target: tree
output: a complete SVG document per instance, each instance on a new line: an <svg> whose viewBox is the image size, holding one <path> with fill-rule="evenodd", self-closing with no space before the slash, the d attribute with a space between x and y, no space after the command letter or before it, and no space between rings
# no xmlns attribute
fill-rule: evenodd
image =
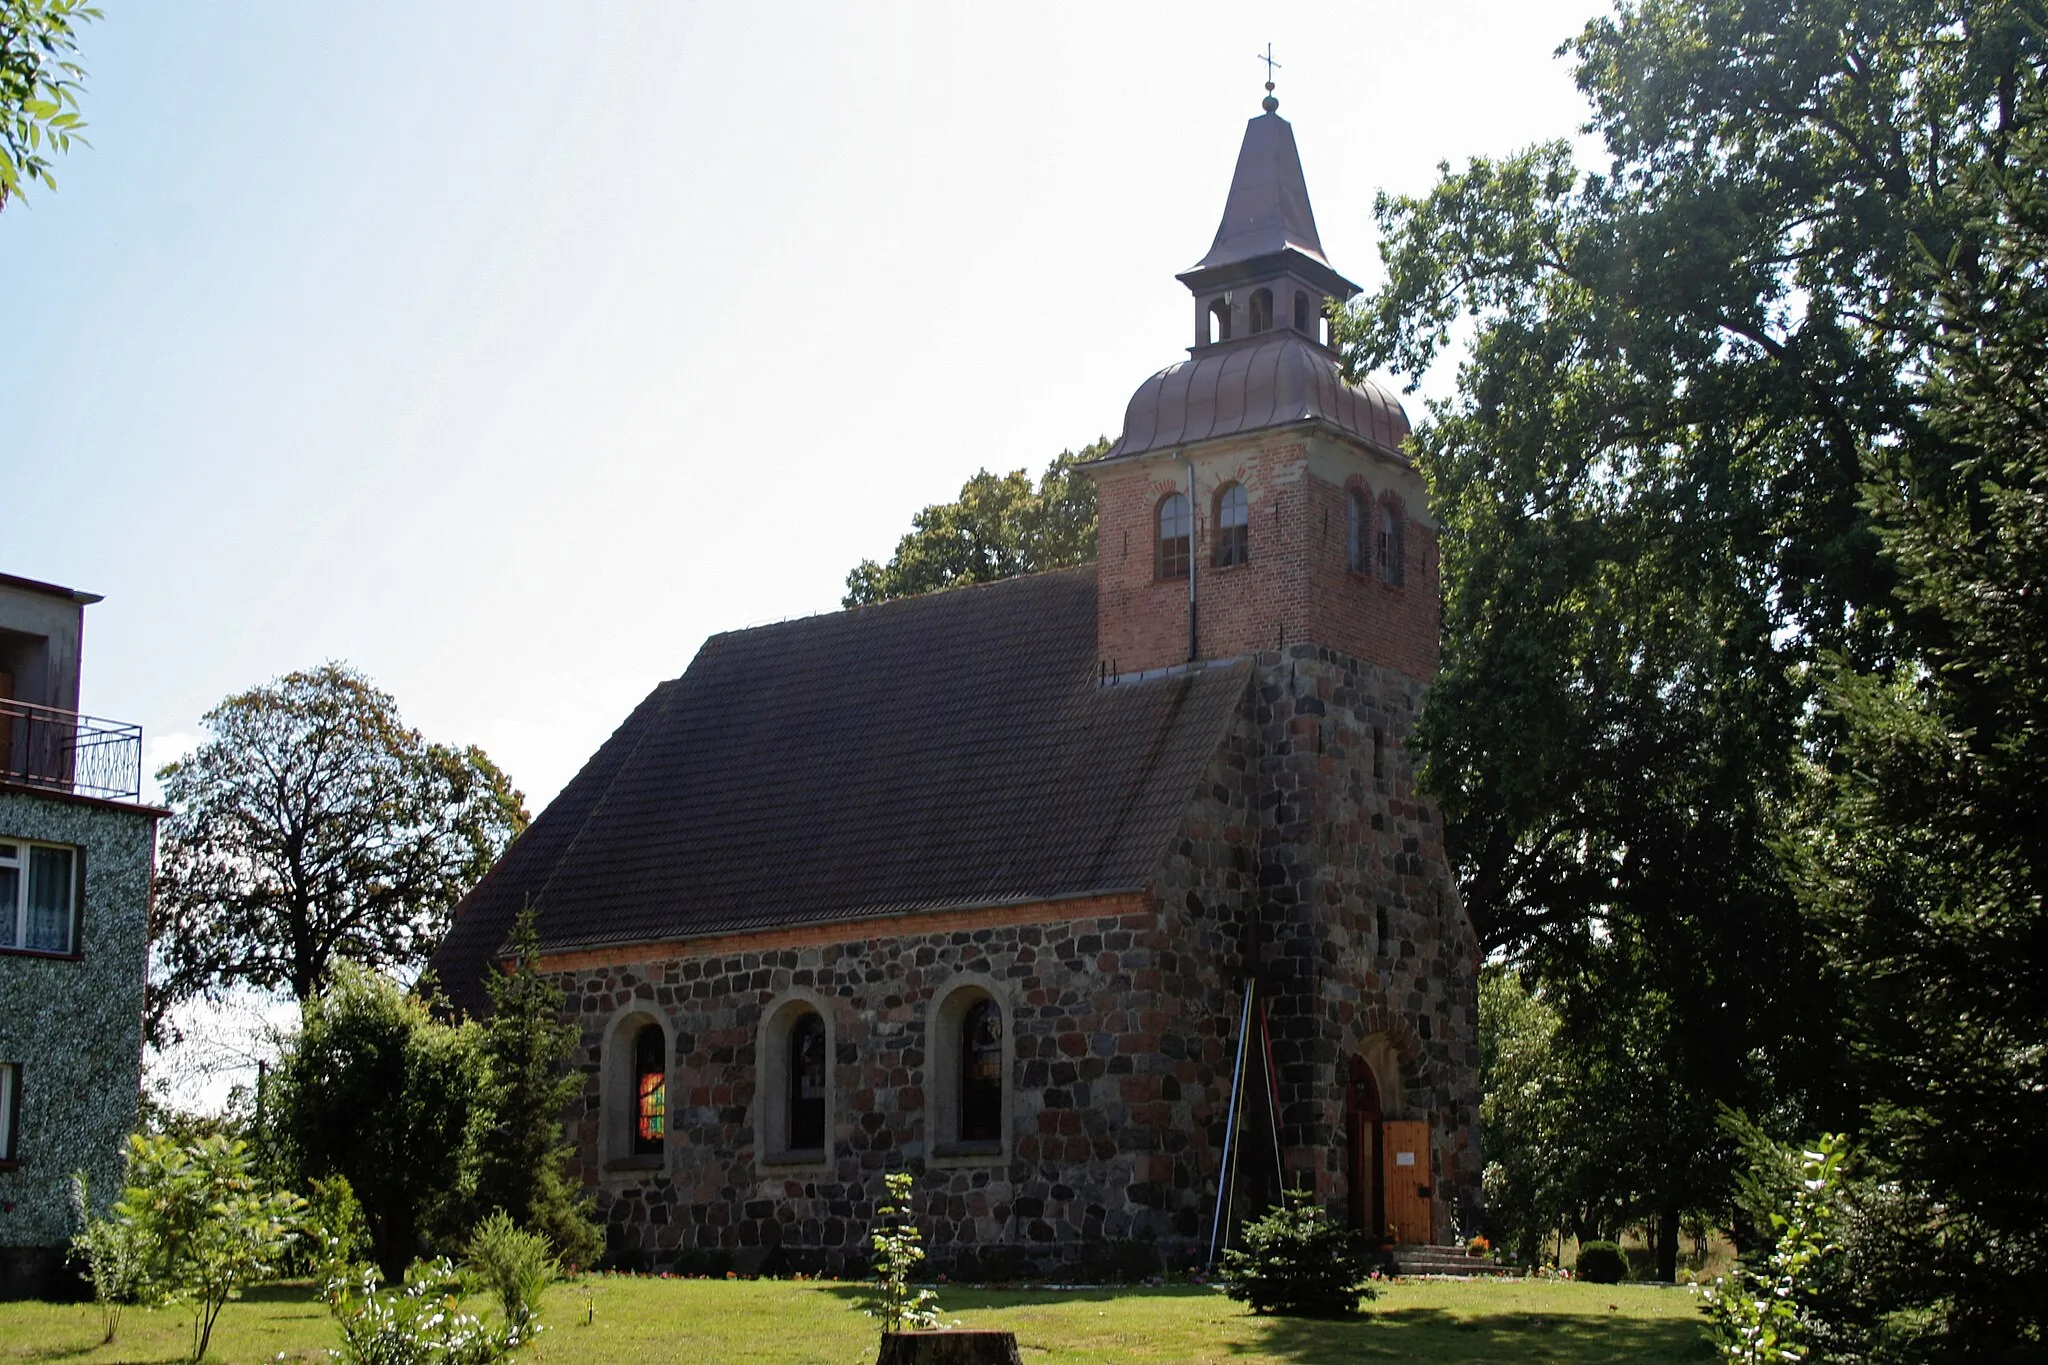
<svg viewBox="0 0 2048 1365"><path fill-rule="evenodd" d="M80 0L0 0L0 209L30 181L54 190L56 183L47 154L67 152L73 139L83 142L77 100L86 73L75 59L78 25L103 17L99 9Z"/></svg>
<svg viewBox="0 0 2048 1365"><path fill-rule="evenodd" d="M1959 1344L2038 1340L2043 1182L2039 817L2040 423L2043 11L2029 0L1633 0L1568 44L1612 164L1582 177L1561 145L1467 166L1422 200L1381 200L1389 284L1347 323L1351 362L1420 371L1439 356L1458 317L1474 320L1472 359L1417 443L1445 524L1446 666L1421 735L1469 897L1488 940L1590 1000L1647 984L1672 1022L1656 1052L1746 1059L1719 1077L1688 1062L1675 1078L1699 1099L1724 1098L1796 1133L1851 1124L1956 1229L1955 1256L1919 1302ZM1559 993L1569 1032L1595 1017Z"/></svg>
<svg viewBox="0 0 2048 1365"><path fill-rule="evenodd" d="M505 1210L521 1228L546 1235L558 1260L573 1266L592 1266L602 1251L602 1235L592 1219L592 1201L571 1183L566 1167L576 1148L564 1140L563 1111L584 1090L584 1077L563 1065L580 1036L576 1027L561 1023L565 994L540 974L536 916L529 906L519 915L509 944L514 965L486 982L493 1009L484 1024L482 1044L495 1088L490 1125L482 1137L475 1201L478 1210Z"/></svg>
<svg viewBox="0 0 2048 1365"><path fill-rule="evenodd" d="M442 1023L433 1017L428 992L411 995L367 969L345 962L337 966L326 990L305 1006L302 1028L277 1063L270 1094L265 1135L300 1181L345 1176L367 1219L377 1263L388 1282L398 1282L422 1235L452 1246L467 1232L466 1215L474 1210L482 1140L493 1120L494 1088L478 1025Z"/></svg>
<svg viewBox="0 0 2048 1365"><path fill-rule="evenodd" d="M346 665L330 663L230 697L205 716L210 741L159 772L172 816L166 827L152 927L153 963L149 1024L152 1039L168 1039L167 1011L184 1000L234 987L290 991L303 1004L326 984L338 959L376 969L417 967L428 957L454 905L529 821L519 792L481 750L430 743L402 722L393 699Z"/></svg>
<svg viewBox="0 0 2048 1365"><path fill-rule="evenodd" d="M848 574L843 606L855 607L941 589L1078 565L1093 557L1097 516L1094 480L1075 466L1106 454L1111 442L1102 437L1079 452L1064 451L1052 461L1034 489L1024 469L999 477L981 470L964 485L958 502L930 506L913 516L913 530L902 538L886 566L865 559Z"/></svg>

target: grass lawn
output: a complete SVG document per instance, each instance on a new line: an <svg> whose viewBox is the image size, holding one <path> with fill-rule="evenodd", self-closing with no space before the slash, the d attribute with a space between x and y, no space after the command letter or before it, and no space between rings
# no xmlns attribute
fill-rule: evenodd
<svg viewBox="0 0 2048 1365"><path fill-rule="evenodd" d="M1416 1281L1392 1283L1354 1322L1324 1322L1254 1317L1215 1291L1195 1287L1127 1288L1050 1293L943 1290L940 1307L963 1325L1015 1331L1027 1362L1231 1362L1237 1365L1394 1361L1410 1365L1574 1365L1613 1361L1638 1365L1707 1359L1692 1295L1670 1288L1517 1281ZM519 1357L528 1365L638 1365L642 1362L690 1362L694 1365L868 1365L875 1356L875 1327L853 1307L857 1286L814 1282L595 1278L551 1289L544 1316L551 1328ZM179 1360L188 1340L189 1315L129 1309L115 1345L101 1348L98 1313L90 1304L0 1303L0 1365L20 1362L125 1365ZM274 1361L323 1361L337 1338L324 1307L306 1288L279 1285L228 1306L217 1325L209 1358L227 1365Z"/></svg>

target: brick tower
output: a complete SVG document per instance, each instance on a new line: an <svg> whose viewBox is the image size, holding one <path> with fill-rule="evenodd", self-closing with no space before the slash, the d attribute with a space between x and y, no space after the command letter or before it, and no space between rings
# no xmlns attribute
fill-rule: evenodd
<svg viewBox="0 0 2048 1365"><path fill-rule="evenodd" d="M1456 892L1436 811L1417 790L1406 742L1438 668L1438 563L1424 485L1402 445L1410 429L1398 400L1376 382L1344 382L1325 313L1359 292L1323 255L1292 130L1270 95L1247 127L1221 222L1208 254L1178 278L1193 294L1195 333L1187 358L1153 375L1131 397L1121 439L1092 469L1100 492L1097 623L1101 670L1112 687L1249 659L1255 671L1247 721L1259 888L1233 969L1269 1002L1286 1180L1311 1183L1358 1224L1414 1243L1444 1238L1478 1209L1476 943Z"/></svg>

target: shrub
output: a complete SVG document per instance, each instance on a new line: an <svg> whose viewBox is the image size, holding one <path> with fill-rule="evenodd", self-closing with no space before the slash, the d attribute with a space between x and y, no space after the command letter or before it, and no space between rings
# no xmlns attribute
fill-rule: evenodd
<svg viewBox="0 0 2048 1365"><path fill-rule="evenodd" d="M1356 1311L1360 1299L1374 1296L1363 1273L1358 1234L1333 1222L1307 1191L1288 1191L1283 1204L1242 1228L1244 1247L1224 1253L1222 1276L1229 1298L1249 1304L1255 1313L1285 1313L1305 1315L1346 1315Z"/></svg>
<svg viewBox="0 0 2048 1365"><path fill-rule="evenodd" d="M139 1254L139 1287L152 1302L194 1304L192 1362L204 1358L218 1314L245 1286L272 1276L294 1240L303 1202L290 1194L264 1190L252 1172L246 1144L213 1135L182 1144L173 1138L136 1135L130 1138L128 1185L114 1211L131 1229Z"/></svg>
<svg viewBox="0 0 2048 1365"><path fill-rule="evenodd" d="M322 1283L359 1262L368 1254L371 1244L364 1213L346 1177L338 1175L309 1181L310 1194L302 1224L301 1265L315 1280Z"/></svg>
<svg viewBox="0 0 2048 1365"><path fill-rule="evenodd" d="M84 1263L105 1328L102 1345L114 1342L124 1307L135 1300L141 1284L142 1250L131 1222L121 1217L105 1218L92 1214L89 1180L85 1172L77 1170L71 1177L72 1210L79 1229L71 1241L71 1258Z"/></svg>
<svg viewBox="0 0 2048 1365"><path fill-rule="evenodd" d="M345 1365L496 1365L522 1340L511 1327L496 1333L459 1306L461 1281L453 1265L445 1258L433 1261L416 1261L408 1268L399 1290L379 1292L377 1271L369 1265L350 1266L327 1283L325 1296L341 1332L342 1346L334 1355Z"/></svg>
<svg viewBox="0 0 2048 1365"><path fill-rule="evenodd" d="M543 1234L522 1231L502 1209L483 1220L472 1234L467 1247L467 1279L470 1284L495 1296L501 1307L506 1326L524 1339L536 1334L541 1295L560 1269Z"/></svg>
<svg viewBox="0 0 2048 1365"><path fill-rule="evenodd" d="M1798 1175L1783 1210L1768 1213L1775 1241L1762 1272L1740 1267L1732 1281L1725 1276L1698 1290L1710 1340L1723 1360L1749 1365L1774 1365L1805 1360L1827 1324L1815 1321L1813 1289L1839 1251L1831 1235L1843 1195L1846 1142L1840 1135L1826 1135L1817 1150L1797 1152Z"/></svg>
<svg viewBox="0 0 2048 1365"><path fill-rule="evenodd" d="M1624 1282L1628 1277L1628 1263L1626 1255L1617 1243L1606 1241L1586 1242L1580 1246L1574 1272L1575 1278L1584 1282L1598 1284L1612 1284Z"/></svg>
<svg viewBox="0 0 2048 1365"><path fill-rule="evenodd" d="M866 1314L881 1321L883 1334L912 1330L931 1330L940 1326L934 1293L927 1288L911 1288L909 1275L927 1256L910 1208L914 1177L908 1172L895 1172L884 1177L887 1193L879 1208L870 1239L874 1252L875 1287L862 1303Z"/></svg>

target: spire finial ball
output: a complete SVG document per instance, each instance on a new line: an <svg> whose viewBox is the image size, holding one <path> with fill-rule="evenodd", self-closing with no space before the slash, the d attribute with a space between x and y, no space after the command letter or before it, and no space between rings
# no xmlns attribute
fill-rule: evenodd
<svg viewBox="0 0 2048 1365"><path fill-rule="evenodd" d="M1279 104L1278 99L1269 93L1261 102L1262 108L1268 114L1276 112Z"/></svg>

